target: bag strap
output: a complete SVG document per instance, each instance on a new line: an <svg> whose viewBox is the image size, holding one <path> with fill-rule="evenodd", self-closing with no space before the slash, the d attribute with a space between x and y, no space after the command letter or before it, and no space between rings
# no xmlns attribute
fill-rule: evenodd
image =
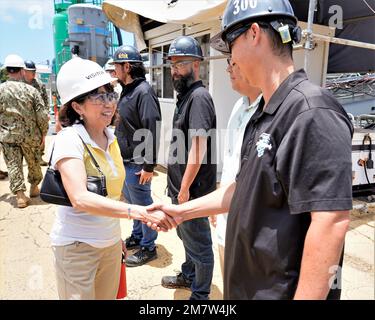
<svg viewBox="0 0 375 320"><path fill-rule="evenodd" d="M88 153L92 160L96 168L101 175L105 177L105 176L101 169L100 168L99 164L97 162L89 149L86 144L83 140L81 136L77 133L77 134L81 140ZM52 149L48 164L48 168L50 168L55 145L55 143L54 142Z"/></svg>
<svg viewBox="0 0 375 320"><path fill-rule="evenodd" d="M77 132L77 134L81 140L88 153L92 160L95 166L99 173L103 176L105 176L96 160L95 159L88 147L80 135Z"/></svg>
<svg viewBox="0 0 375 320"><path fill-rule="evenodd" d="M55 144L54 142L52 149L50 157L48 163L48 168L52 167L51 166L51 164L54 148Z"/></svg>

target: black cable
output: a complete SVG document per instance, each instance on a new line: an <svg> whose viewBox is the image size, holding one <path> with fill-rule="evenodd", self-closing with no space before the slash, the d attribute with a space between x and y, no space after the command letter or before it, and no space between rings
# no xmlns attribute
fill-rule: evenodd
<svg viewBox="0 0 375 320"><path fill-rule="evenodd" d="M370 134L366 134L363 139L362 143L362 147L364 151L365 149L365 144L366 140L369 140L369 156L368 160L364 161L364 168L365 174L368 184L371 184L369 178L368 179L367 168L367 163L370 159L372 162L372 140Z"/></svg>
<svg viewBox="0 0 375 320"><path fill-rule="evenodd" d="M364 169L366 178L369 185L371 184L368 177L366 165L366 161L364 164Z"/></svg>
<svg viewBox="0 0 375 320"><path fill-rule="evenodd" d="M366 129L371 130L375 130L375 123L372 123L367 125L363 128Z"/></svg>
<svg viewBox="0 0 375 320"><path fill-rule="evenodd" d="M118 43L119 47L123 45L123 41L121 32L120 28L119 28L116 26L114 26L118 41Z"/></svg>
<svg viewBox="0 0 375 320"><path fill-rule="evenodd" d="M372 160L372 140L370 134L367 135L369 142L369 160Z"/></svg>

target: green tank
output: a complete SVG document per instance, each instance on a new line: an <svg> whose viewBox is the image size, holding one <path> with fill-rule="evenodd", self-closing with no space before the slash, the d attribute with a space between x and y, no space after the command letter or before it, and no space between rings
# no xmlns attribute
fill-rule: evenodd
<svg viewBox="0 0 375 320"><path fill-rule="evenodd" d="M71 49L71 41L69 33L69 17L68 13L69 9L72 5L85 4L85 5L92 4L101 7L103 0L54 0L54 5L55 15L53 19L53 25L54 43L55 55L53 73L57 75L61 67L64 63L72 58ZM115 50L119 45L111 41L109 45L109 52L106 52L104 60L103 58L103 64L108 60L108 56L112 55ZM112 35L110 39L114 39L115 31L113 25L109 23L109 28L108 32ZM74 29L73 23L70 27L74 32ZM85 27L80 25L77 27Z"/></svg>
<svg viewBox="0 0 375 320"><path fill-rule="evenodd" d="M68 39L68 15L66 11L63 11L56 14L53 19L54 41L55 52L56 74L58 73L62 65L67 61L71 59L71 55L69 43L66 45L64 45L64 41Z"/></svg>

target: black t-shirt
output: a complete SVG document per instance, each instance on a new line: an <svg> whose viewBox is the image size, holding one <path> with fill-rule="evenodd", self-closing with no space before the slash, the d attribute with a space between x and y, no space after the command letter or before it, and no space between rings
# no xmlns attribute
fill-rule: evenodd
<svg viewBox="0 0 375 320"><path fill-rule="evenodd" d="M168 195L173 198L177 198L188 159L188 155L190 150L193 137L198 136L207 137L207 151L200 169L189 190L191 198L196 198L216 190L216 143L215 139L216 135L216 117L214 105L210 95L203 85L201 81L194 82L186 93L178 95L177 105L173 119L173 132L169 151L168 168Z"/></svg>
<svg viewBox="0 0 375 320"><path fill-rule="evenodd" d="M352 206L352 192L351 141L353 130L351 123L344 109L329 92L309 82L304 71L300 70L293 73L278 88L263 111L264 103L263 99L246 128L241 155L241 168L237 176L237 182L228 217L225 252L224 299L293 299L299 276L305 237L311 221L310 211L333 211L350 210ZM331 290L330 297L337 296L338 290Z"/></svg>

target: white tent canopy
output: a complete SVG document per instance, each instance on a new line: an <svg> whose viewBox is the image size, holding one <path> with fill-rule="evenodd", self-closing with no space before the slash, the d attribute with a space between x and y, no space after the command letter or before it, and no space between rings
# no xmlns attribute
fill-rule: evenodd
<svg viewBox="0 0 375 320"><path fill-rule="evenodd" d="M126 12L132 12L150 19L165 23L187 24L198 23L214 19L218 19L223 12L227 1L225 0L178 0L177 2L170 4L172 0L107 0L103 2L103 9L106 14L112 16L115 22L121 23L121 20L126 19Z"/></svg>
<svg viewBox="0 0 375 320"><path fill-rule="evenodd" d="M129 32L134 32L138 49L142 50L146 48L143 38L142 30L139 21L139 15L149 19L164 23L186 24L189 25L219 19L224 11L227 1L225 0L178 0L176 3L171 0L104 0L102 7L104 12L110 21L112 21L116 26Z"/></svg>

